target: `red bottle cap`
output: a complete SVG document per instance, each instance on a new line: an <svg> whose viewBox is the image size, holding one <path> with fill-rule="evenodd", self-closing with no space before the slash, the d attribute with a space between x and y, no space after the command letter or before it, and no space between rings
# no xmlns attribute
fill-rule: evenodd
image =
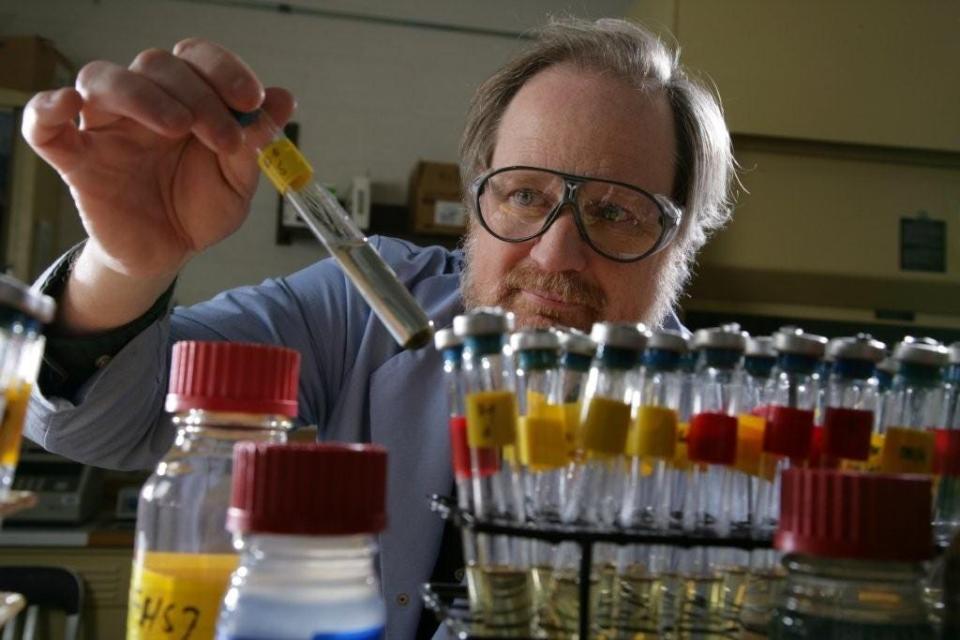
<svg viewBox="0 0 960 640"><path fill-rule="evenodd" d="M297 416L297 406L300 360L300 354L292 349L260 344L220 342L182 341L175 344L173 348L169 388L166 400L166 411L173 413L194 409L213 411L282 415L292 417Z"/></svg>
<svg viewBox="0 0 960 640"><path fill-rule="evenodd" d="M243 442L235 445L231 504L227 516L227 530L236 533L267 533L301 535L349 535L380 532L386 527L386 490L387 452L382 446L364 444L298 443L288 444Z"/></svg>
<svg viewBox="0 0 960 640"><path fill-rule="evenodd" d="M791 468L784 473L782 481L780 522L775 537L775 547L783 552L807 554L811 556L905 562L918 562L931 558L933 546L931 523L932 485L928 476L882 474L816 469Z"/></svg>

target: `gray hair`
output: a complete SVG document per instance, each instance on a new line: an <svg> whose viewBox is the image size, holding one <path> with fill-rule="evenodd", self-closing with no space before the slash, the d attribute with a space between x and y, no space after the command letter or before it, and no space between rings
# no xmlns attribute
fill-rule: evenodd
<svg viewBox="0 0 960 640"><path fill-rule="evenodd" d="M719 100L705 84L690 76L679 62L679 54L667 46L653 33L640 25L620 19L600 19L595 22L566 18L552 21L536 34L534 44L500 69L479 87L470 106L460 147L460 170L465 195L477 176L489 169L500 121L510 102L523 85L541 70L563 63L571 63L586 69L609 73L628 80L643 90L664 91L671 105L675 121L677 158L672 198L684 211L684 220L674 245L678 259L672 260L664 276L674 299L689 277L693 260L712 232L724 226L730 218L732 206L731 185L736 173L730 138L723 116Z"/></svg>

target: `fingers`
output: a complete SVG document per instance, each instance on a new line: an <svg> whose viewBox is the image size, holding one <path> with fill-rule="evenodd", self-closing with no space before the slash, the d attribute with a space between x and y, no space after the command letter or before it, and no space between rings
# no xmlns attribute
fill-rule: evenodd
<svg viewBox="0 0 960 640"><path fill-rule="evenodd" d="M22 123L22 134L30 146L45 160L63 173L69 172L81 158L83 145L75 120L78 116L83 104L80 94L71 87L57 90L41 92L34 96L25 107Z"/></svg>
<svg viewBox="0 0 960 640"><path fill-rule="evenodd" d="M193 67L198 75L202 77L228 106L239 111L251 111L257 109L264 100L264 89L254 73L238 56L214 43L196 38L190 38L177 43L173 50L173 55Z"/></svg>
<svg viewBox="0 0 960 640"><path fill-rule="evenodd" d="M152 49L142 52L131 64L130 69L153 82L190 110L193 118L192 132L211 150L229 154L235 152L241 144L241 130L217 90L188 63L167 51Z"/></svg>
<svg viewBox="0 0 960 640"><path fill-rule="evenodd" d="M193 123L193 117L189 109L158 85L145 77L109 62L97 61L84 66L78 75L76 87L84 101L82 114L84 128L95 128L111 122L119 116L128 118L139 123L158 134L171 137L187 134Z"/></svg>

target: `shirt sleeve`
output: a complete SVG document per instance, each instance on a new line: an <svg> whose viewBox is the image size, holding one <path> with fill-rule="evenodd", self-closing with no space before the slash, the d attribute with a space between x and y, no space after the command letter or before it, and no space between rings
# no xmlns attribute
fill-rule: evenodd
<svg viewBox="0 0 960 640"><path fill-rule="evenodd" d="M326 259L292 276L264 281L261 285L231 290L201 304L161 312L81 384L70 396L53 394L49 387L35 387L25 426L25 435L50 451L87 464L116 469L141 469L153 467L172 445L176 430L163 408L168 379L171 345L178 340L219 340L275 344L292 348L302 353L298 423L316 424L323 430L329 388L337 383L334 373L350 362L350 345L357 340L347 332L347 325L363 327L363 323L348 323L345 313L368 313L354 308L356 296L347 296L345 278L333 262Z"/></svg>

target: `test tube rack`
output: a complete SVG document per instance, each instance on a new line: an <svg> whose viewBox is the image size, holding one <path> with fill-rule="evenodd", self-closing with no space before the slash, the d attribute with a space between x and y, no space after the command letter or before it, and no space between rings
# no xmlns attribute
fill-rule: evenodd
<svg viewBox="0 0 960 640"><path fill-rule="evenodd" d="M745 532L726 537L704 534L690 534L678 531L660 532L638 529L573 525L557 523L520 523L497 520L481 520L457 506L454 498L434 495L429 498L431 509L443 519L460 528L467 528L479 533L517 537L554 543L571 542L577 544L581 551L579 567L578 598L579 603L578 638L585 639L590 638L590 588L594 545L604 543L619 545L661 545L682 548L707 547L720 547L747 550L771 548L773 539L756 537ZM421 594L426 608L433 611L453 635L460 640L502 640L497 636L487 635L473 630L474 624L467 603L467 591L465 585L441 583L428 583L423 585Z"/></svg>

